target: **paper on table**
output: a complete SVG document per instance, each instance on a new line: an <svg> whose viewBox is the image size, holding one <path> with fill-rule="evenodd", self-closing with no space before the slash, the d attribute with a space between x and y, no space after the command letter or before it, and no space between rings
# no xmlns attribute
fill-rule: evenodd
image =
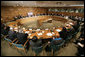
<svg viewBox="0 0 85 57"><path fill-rule="evenodd" d="M25 31L25 33L29 33L29 31Z"/></svg>
<svg viewBox="0 0 85 57"><path fill-rule="evenodd" d="M42 33L37 33L38 35L42 35Z"/></svg>
<svg viewBox="0 0 85 57"><path fill-rule="evenodd" d="M60 29L56 29L56 31L60 32L61 30Z"/></svg>
<svg viewBox="0 0 85 57"><path fill-rule="evenodd" d="M37 31L40 31L40 29L37 29Z"/></svg>
<svg viewBox="0 0 85 57"><path fill-rule="evenodd" d="M14 28L10 27L10 30Z"/></svg>
<svg viewBox="0 0 85 57"><path fill-rule="evenodd" d="M28 29L31 30L33 29Z"/></svg>
<svg viewBox="0 0 85 57"><path fill-rule="evenodd" d="M30 33L29 36L31 35Z"/></svg>
<svg viewBox="0 0 85 57"><path fill-rule="evenodd" d="M47 36L52 36L52 33L47 33Z"/></svg>

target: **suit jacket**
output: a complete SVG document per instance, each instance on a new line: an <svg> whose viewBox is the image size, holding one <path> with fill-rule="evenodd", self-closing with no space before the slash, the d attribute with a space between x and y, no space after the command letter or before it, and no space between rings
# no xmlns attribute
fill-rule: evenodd
<svg viewBox="0 0 85 57"><path fill-rule="evenodd" d="M17 33L17 38L21 44L24 44L26 42L27 38L28 35L23 33Z"/></svg>

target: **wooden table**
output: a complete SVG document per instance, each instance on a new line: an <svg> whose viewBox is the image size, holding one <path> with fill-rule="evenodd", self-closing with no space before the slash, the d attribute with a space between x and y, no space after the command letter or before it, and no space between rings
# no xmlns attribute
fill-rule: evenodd
<svg viewBox="0 0 85 57"><path fill-rule="evenodd" d="M33 36L37 36L39 40L41 38L42 39L46 39L51 38L56 35L56 36L60 36L58 32L57 31L53 32L49 31L50 30L42 30L38 32L32 33L29 37L28 35L28 40L30 38L31 40ZM53 36L48 36L47 33L53 34L51 35ZM38 33L42 34L43 35L38 35ZM44 33L42 32L42 31L44 31Z"/></svg>
<svg viewBox="0 0 85 57"><path fill-rule="evenodd" d="M57 28L53 30L53 32L50 31L52 30L39 30L41 31L33 30L23 30L23 33L27 33L29 35L28 38L28 39L32 39L34 37L32 36L37 36L39 40L40 38L45 39L52 38L54 36L61 36L58 34L60 33L54 30L58 29L62 30L62 28ZM18 26L12 26L14 31L18 30L19 32L19 30ZM47 33L53 34L51 35L53 36L48 36ZM40 33L43 35L38 35ZM36 31L33 33L31 32ZM18 29L15 29L16 28Z"/></svg>

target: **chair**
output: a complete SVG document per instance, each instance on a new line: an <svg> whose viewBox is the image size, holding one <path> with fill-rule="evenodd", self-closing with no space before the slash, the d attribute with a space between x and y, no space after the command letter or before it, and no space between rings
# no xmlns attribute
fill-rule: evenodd
<svg viewBox="0 0 85 57"><path fill-rule="evenodd" d="M59 49L58 45L56 45L52 44L51 46L50 44L51 50L51 55L54 56L54 53L59 50Z"/></svg>
<svg viewBox="0 0 85 57"><path fill-rule="evenodd" d="M52 56L53 56L55 52L59 50L61 46L62 47L64 45L65 41L64 39L61 43L55 44L51 42L50 46L52 50L52 52L51 50Z"/></svg>
<svg viewBox="0 0 85 57"><path fill-rule="evenodd" d="M77 33L78 32L75 32L71 35L74 37Z"/></svg>
<svg viewBox="0 0 85 57"><path fill-rule="evenodd" d="M26 55L27 49L26 50L27 46L28 40L26 40L26 41L23 46L23 44L18 44L18 40L17 43L12 43L18 51L21 50L23 50Z"/></svg>
<svg viewBox="0 0 85 57"><path fill-rule="evenodd" d="M62 48L65 43L65 40L64 40L58 45L59 49L61 46Z"/></svg>
<svg viewBox="0 0 85 57"><path fill-rule="evenodd" d="M12 46L12 44L17 42L17 38L16 38L12 41L11 39L5 38L3 39L8 41L10 46Z"/></svg>

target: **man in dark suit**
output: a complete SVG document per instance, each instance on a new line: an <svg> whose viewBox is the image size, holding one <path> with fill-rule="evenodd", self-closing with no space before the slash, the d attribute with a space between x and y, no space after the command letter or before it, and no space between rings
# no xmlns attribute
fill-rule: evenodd
<svg viewBox="0 0 85 57"><path fill-rule="evenodd" d="M23 44L26 42L28 34L22 33L17 33L17 38L20 43Z"/></svg>

